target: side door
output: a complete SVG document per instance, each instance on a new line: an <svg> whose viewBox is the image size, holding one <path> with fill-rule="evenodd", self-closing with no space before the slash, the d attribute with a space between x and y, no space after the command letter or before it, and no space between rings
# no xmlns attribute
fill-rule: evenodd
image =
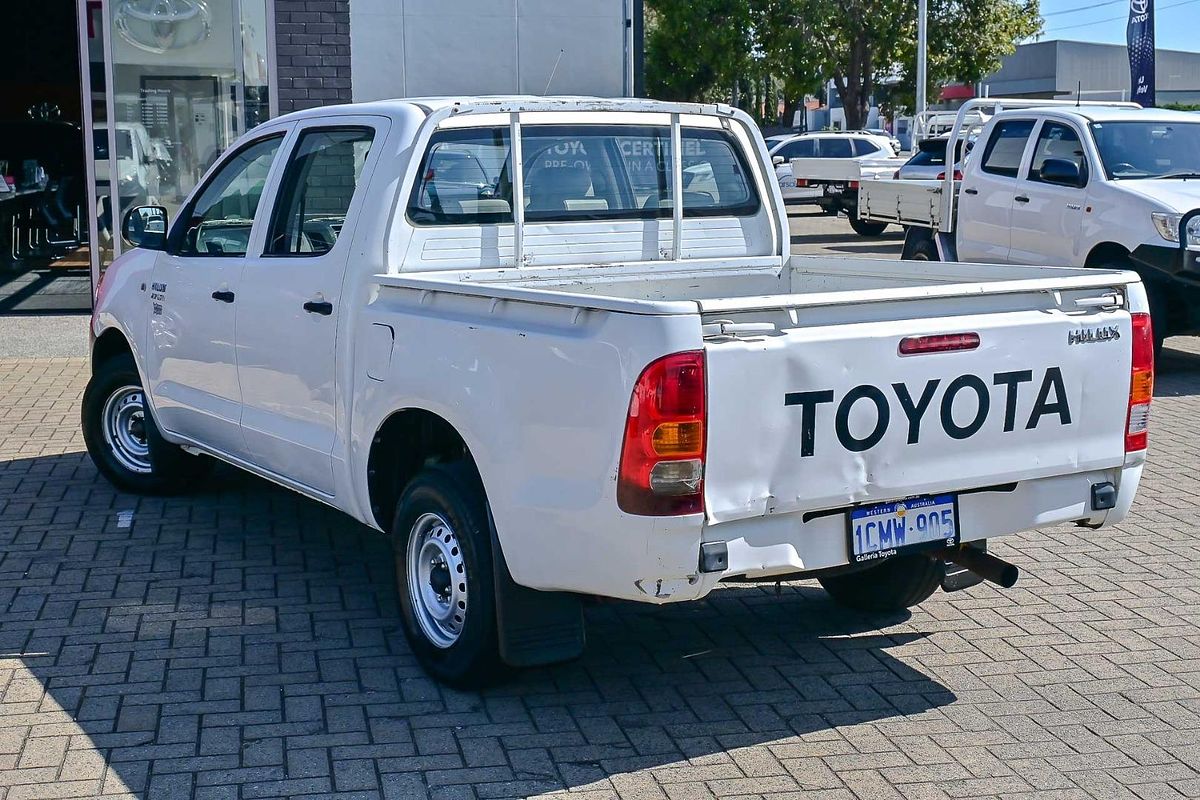
<svg viewBox="0 0 1200 800"><path fill-rule="evenodd" d="M165 252L159 255L148 294L151 306L147 376L159 424L166 430L231 455L241 455L245 449L240 427L241 403L235 348L235 307L247 249L259 216L259 207L286 132L274 132L254 140L227 154L193 198L183 207L169 235Z"/></svg>
<svg viewBox="0 0 1200 800"><path fill-rule="evenodd" d="M1028 168L1018 186L1012 211L1010 262L1017 263L1056 266L1078 266L1083 263L1076 251L1086 200L1089 165L1079 133L1073 126L1065 122L1044 119L1037 134ZM1074 162L1082 178L1079 186L1069 186L1051 183L1042 179L1041 170L1047 159L1059 159Z"/></svg>
<svg viewBox="0 0 1200 800"><path fill-rule="evenodd" d="M965 261L1003 263L1008 261L1011 242L1012 209L1021 166L1036 120L1016 118L999 121L992 129L975 169L968 169L960 188L957 217L957 248L959 257Z"/></svg>
<svg viewBox="0 0 1200 800"><path fill-rule="evenodd" d="M343 282L364 185L386 132L386 119L374 117L348 117L299 125L287 145L287 155L260 254L246 260L237 307L237 364L242 396L242 431L252 463L327 495L334 494L332 456L337 430L336 377L338 328L343 316Z"/></svg>

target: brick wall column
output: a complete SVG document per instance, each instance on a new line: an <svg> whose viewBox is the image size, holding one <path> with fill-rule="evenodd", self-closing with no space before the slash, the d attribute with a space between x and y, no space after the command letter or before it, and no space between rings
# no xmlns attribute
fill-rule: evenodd
<svg viewBox="0 0 1200 800"><path fill-rule="evenodd" d="M313 107L351 101L351 73L349 0L275 0L276 64L280 113Z"/></svg>

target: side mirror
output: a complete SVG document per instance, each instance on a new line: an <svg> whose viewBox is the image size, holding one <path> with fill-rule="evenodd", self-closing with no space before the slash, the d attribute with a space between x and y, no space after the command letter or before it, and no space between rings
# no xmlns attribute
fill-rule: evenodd
<svg viewBox="0 0 1200 800"><path fill-rule="evenodd" d="M1042 165L1039 176L1043 182L1051 184L1078 188L1084 186L1084 180L1078 164L1072 160L1053 158L1048 158Z"/></svg>
<svg viewBox="0 0 1200 800"><path fill-rule="evenodd" d="M777 167L787 163L783 156L776 155L772 157L772 164Z"/></svg>
<svg viewBox="0 0 1200 800"><path fill-rule="evenodd" d="M160 206L139 206L129 210L124 217L122 224L122 236L125 242L132 247L139 247L152 250L165 250L168 217L166 209Z"/></svg>

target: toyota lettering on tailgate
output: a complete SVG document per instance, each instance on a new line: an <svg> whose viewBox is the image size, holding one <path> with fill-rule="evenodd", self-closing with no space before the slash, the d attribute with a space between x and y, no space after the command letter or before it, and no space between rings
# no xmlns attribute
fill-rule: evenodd
<svg viewBox="0 0 1200 800"><path fill-rule="evenodd" d="M814 456L817 419L822 406L835 404L834 428L838 440L847 451L861 452L872 448L884 438L894 417L907 424L907 444L919 444L926 415L936 406L942 430L952 439L962 440L970 438L983 428L992 410L991 387L1004 387L1003 431L1012 433L1020 423L1026 431L1036 429L1047 417L1054 418L1062 425L1071 425L1072 416L1060 367L1049 367L1036 382L1033 370L1010 371L993 374L990 383L978 375L964 374L943 385L940 378L929 379L917 392L904 383L892 383L888 390L866 384L854 387L839 398L833 390L790 392L785 395L785 405L801 407L801 457ZM850 415L855 404L873 408L874 424L865 436L855 436L850 429ZM954 403L960 395L974 396L974 412L967 421L953 416ZM1017 414L1020 393L1031 391L1035 384L1040 385L1029 416L1019 420ZM893 415L893 402L898 413Z"/></svg>

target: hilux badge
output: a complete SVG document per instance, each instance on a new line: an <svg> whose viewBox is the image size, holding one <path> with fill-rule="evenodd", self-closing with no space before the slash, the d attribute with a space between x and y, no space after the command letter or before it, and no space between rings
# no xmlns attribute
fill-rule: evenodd
<svg viewBox="0 0 1200 800"><path fill-rule="evenodd" d="M1116 340L1120 339L1120 331L1116 325L1073 330L1068 332L1068 345L1089 344Z"/></svg>

